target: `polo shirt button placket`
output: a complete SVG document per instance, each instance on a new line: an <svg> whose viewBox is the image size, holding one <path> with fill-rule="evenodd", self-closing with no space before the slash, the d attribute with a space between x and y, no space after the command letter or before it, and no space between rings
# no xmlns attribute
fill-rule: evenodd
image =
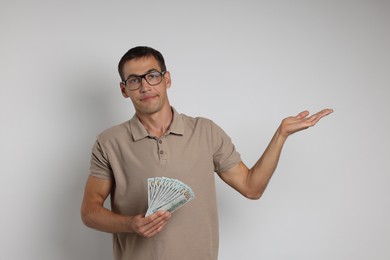
<svg viewBox="0 0 390 260"><path fill-rule="evenodd" d="M167 163L166 152L164 150L163 145L163 141L160 139L158 139L157 142L158 146L158 150L160 162L161 164L165 164Z"/></svg>

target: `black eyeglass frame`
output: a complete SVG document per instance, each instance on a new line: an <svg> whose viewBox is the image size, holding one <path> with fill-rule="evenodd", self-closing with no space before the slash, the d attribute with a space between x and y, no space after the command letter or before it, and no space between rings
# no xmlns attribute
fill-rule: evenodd
<svg viewBox="0 0 390 260"><path fill-rule="evenodd" d="M142 79L146 79L145 80L149 85L153 86L157 85L161 83L163 79L163 77L167 71L162 71L162 72L155 70L157 71L151 71L141 75L130 75L126 80L122 81L122 85L123 84L127 87L128 87L126 83L127 83L127 81L133 77L141 79L139 87L135 89L129 89L132 90L138 90L142 85ZM158 83L152 84L150 83L146 77L148 75L153 73L159 73L161 77L161 79Z"/></svg>

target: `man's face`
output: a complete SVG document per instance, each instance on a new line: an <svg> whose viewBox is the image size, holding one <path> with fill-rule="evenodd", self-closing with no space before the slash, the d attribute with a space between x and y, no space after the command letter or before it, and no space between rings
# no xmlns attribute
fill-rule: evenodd
<svg viewBox="0 0 390 260"><path fill-rule="evenodd" d="M122 94L125 98L130 98L133 104L137 114L150 115L160 111L163 108L167 106L170 110L170 106L167 95L167 89L171 86L171 81L169 72L166 72L163 76L161 83L156 85L152 86L143 78L141 83L142 83L140 88L136 90L130 90L122 83L120 83L120 86ZM147 57L136 59L131 60L125 63L123 69L123 74L125 79L129 78L129 76L136 76L143 75L149 72L157 71L161 72L161 69L156 59L152 56Z"/></svg>

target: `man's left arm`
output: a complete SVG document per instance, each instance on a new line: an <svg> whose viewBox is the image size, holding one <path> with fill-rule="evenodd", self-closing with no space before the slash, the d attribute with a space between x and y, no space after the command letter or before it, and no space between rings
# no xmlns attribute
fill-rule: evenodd
<svg viewBox="0 0 390 260"><path fill-rule="evenodd" d="M313 126L322 118L333 112L333 109L324 109L317 113L310 116L308 111L304 111L295 116L290 117L283 119L281 123L266 149L262 155L252 168L249 168L242 162L226 171L219 174L220 178L229 185L246 197L250 199L259 199L262 195L268 184L277 166L283 146L288 137L289 136L294 133L308 128Z"/></svg>

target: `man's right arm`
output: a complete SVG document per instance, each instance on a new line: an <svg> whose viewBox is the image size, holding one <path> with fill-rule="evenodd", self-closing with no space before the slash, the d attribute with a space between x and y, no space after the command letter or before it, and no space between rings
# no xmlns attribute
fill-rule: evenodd
<svg viewBox="0 0 390 260"><path fill-rule="evenodd" d="M169 212L158 212L145 218L142 214L131 216L126 216L115 213L107 209L103 205L111 190L112 186L112 181L98 178L97 177L89 176L85 187L84 196L81 208L81 216L83 223L87 226L104 232L115 233L136 233L144 237L152 237L161 231L171 216Z"/></svg>

